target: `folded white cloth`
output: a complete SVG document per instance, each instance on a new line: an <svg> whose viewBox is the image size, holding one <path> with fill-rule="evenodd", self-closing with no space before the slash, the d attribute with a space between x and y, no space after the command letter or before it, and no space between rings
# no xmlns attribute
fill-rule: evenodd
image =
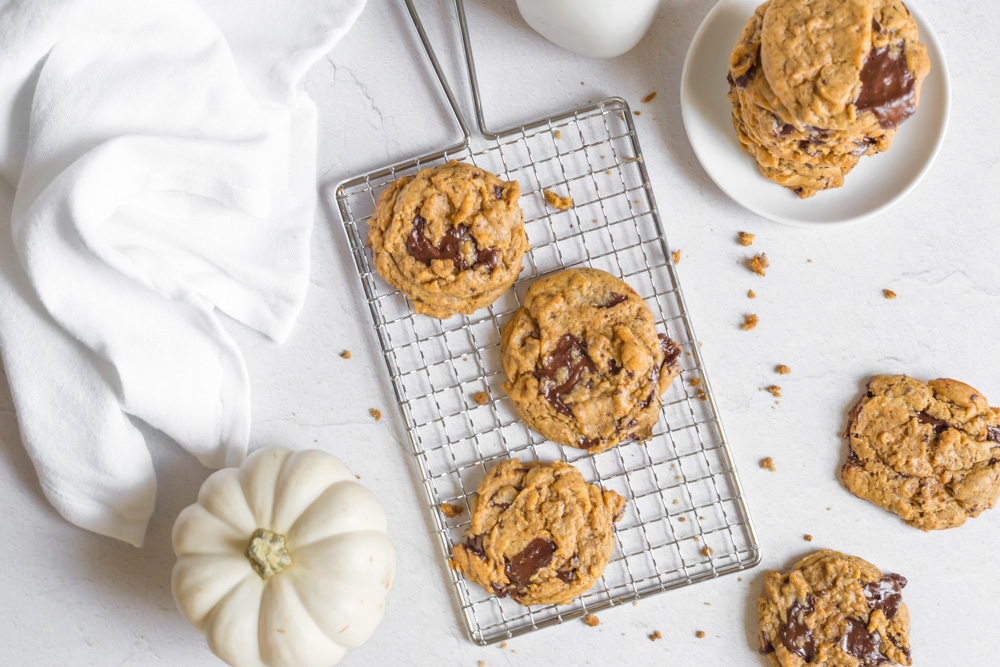
<svg viewBox="0 0 1000 667"><path fill-rule="evenodd" d="M250 422L249 386L243 357L219 322L216 309L280 342L287 336L304 301L309 269L309 242L315 207L315 106L296 86L303 73L349 29L366 0L302 0L292 3L255 0L0 0L0 344L24 442L48 499L66 519L82 527L140 546L154 505L156 481L149 453L134 418L163 431L209 467L237 465L246 454Z"/></svg>

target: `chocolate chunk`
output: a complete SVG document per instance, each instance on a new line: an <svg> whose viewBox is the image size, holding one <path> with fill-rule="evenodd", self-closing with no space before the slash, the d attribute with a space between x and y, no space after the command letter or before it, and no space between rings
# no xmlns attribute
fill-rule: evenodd
<svg viewBox="0 0 1000 667"><path fill-rule="evenodd" d="M627 300L627 296L622 294L615 293L611 293L611 294L607 301L603 304L596 307L601 308L610 308L623 302Z"/></svg>
<svg viewBox="0 0 1000 667"><path fill-rule="evenodd" d="M661 349L664 355L663 366L671 366L675 365L681 353L679 346L665 334L658 334L658 338Z"/></svg>
<svg viewBox="0 0 1000 667"><path fill-rule="evenodd" d="M589 449L597 446L601 442L599 438L590 439L580 438L578 444L581 448L585 449Z"/></svg>
<svg viewBox="0 0 1000 667"><path fill-rule="evenodd" d="M779 137L786 137L796 131L796 127L788 123L784 123L781 127L776 129L776 135Z"/></svg>
<svg viewBox="0 0 1000 667"><path fill-rule="evenodd" d="M928 424L933 425L935 434L939 434L949 427L945 421L936 418L923 411L917 412L917 419L919 423Z"/></svg>
<svg viewBox="0 0 1000 667"><path fill-rule="evenodd" d="M539 570L551 562L557 546L552 541L542 538L535 538L506 564L505 573L512 584L522 588L528 585L532 576Z"/></svg>
<svg viewBox="0 0 1000 667"><path fill-rule="evenodd" d="M474 554L484 561L486 560L484 545L484 535L476 535L467 539L463 546L468 551Z"/></svg>
<svg viewBox="0 0 1000 667"><path fill-rule="evenodd" d="M881 32L882 29L880 25L877 20L873 18L872 23L872 28L873 32L877 33Z"/></svg>
<svg viewBox="0 0 1000 667"><path fill-rule="evenodd" d="M746 87L750 81L756 69L756 64L754 64L743 74L735 78L732 77L731 74L727 76L727 80L733 85L740 89L742 89Z"/></svg>
<svg viewBox="0 0 1000 667"><path fill-rule="evenodd" d="M556 577L566 583L572 583L575 578L575 572L571 570L569 571L559 571L556 573Z"/></svg>
<svg viewBox="0 0 1000 667"><path fill-rule="evenodd" d="M489 506L498 508L502 511L508 508L511 505L508 503L497 503L490 499Z"/></svg>
<svg viewBox="0 0 1000 667"><path fill-rule="evenodd" d="M566 333L559 341L555 349L540 369L535 370L535 376L543 387L541 393L550 404L561 414L572 415L570 408L562 401L561 396L569 392L580 380L583 370L587 369L594 373L598 372L596 367L587 354L586 344L580 338ZM557 379L560 369L565 369L565 377L561 382Z"/></svg>
<svg viewBox="0 0 1000 667"><path fill-rule="evenodd" d="M896 616L899 607L902 601L902 590L907 584L905 577L897 574L889 574L877 581L861 586L871 611L878 609L882 610L888 620Z"/></svg>
<svg viewBox="0 0 1000 667"><path fill-rule="evenodd" d="M1000 443L1000 427L987 426L987 441L990 441Z"/></svg>
<svg viewBox="0 0 1000 667"><path fill-rule="evenodd" d="M865 667L873 667L892 663L881 651L881 637L876 633L869 633L867 624L856 619L847 618L848 628L841 640L840 647L843 651L859 659Z"/></svg>
<svg viewBox="0 0 1000 667"><path fill-rule="evenodd" d="M613 357L609 361L609 371L612 376L616 376L621 372L622 368Z"/></svg>
<svg viewBox="0 0 1000 667"><path fill-rule="evenodd" d="M783 645L789 651L798 655L809 664L815 656L815 641L811 631L805 621L805 617L814 610L812 595L808 596L804 602L795 602L788 609L786 613L787 620L780 630L779 634Z"/></svg>
<svg viewBox="0 0 1000 667"><path fill-rule="evenodd" d="M413 227L407 241L407 252L416 259L427 264L432 260L438 259L451 260L459 271L463 271L484 266L491 271L496 266L497 260L497 249L492 247L480 250L474 238L468 236L468 227L460 226L448 230L442 239L440 246L435 246L424 233L426 221L422 216L416 215L413 221ZM461 253L461 247L464 240L469 240L476 250L476 262L470 266Z"/></svg>
<svg viewBox="0 0 1000 667"><path fill-rule="evenodd" d="M502 199L503 195L503 190L501 186L494 186L494 195L497 200Z"/></svg>
<svg viewBox="0 0 1000 667"><path fill-rule="evenodd" d="M915 80L906 65L905 56L901 53L892 56L888 47L882 47L872 50L861 72L861 91L855 103L859 111L871 110L877 117L882 128L887 129L895 128L908 118L916 111Z"/></svg>
<svg viewBox="0 0 1000 667"><path fill-rule="evenodd" d="M766 635L762 630L760 636L760 646L758 652L762 655L766 655L775 652L774 648L771 644Z"/></svg>

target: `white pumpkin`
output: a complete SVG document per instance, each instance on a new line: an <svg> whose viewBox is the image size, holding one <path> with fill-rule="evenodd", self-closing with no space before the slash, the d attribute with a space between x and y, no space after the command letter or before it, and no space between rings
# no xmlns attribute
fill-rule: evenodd
<svg viewBox="0 0 1000 667"><path fill-rule="evenodd" d="M182 615L206 637L212 652L234 667L326 667L338 662L347 650L365 643L382 619L385 598L395 576L395 552L387 536L386 513L376 497L335 456L316 450L294 452L284 448L268 448L254 452L240 467L215 471L201 487L197 503L182 510L173 528L172 541L177 560L172 573L172 594Z"/></svg>

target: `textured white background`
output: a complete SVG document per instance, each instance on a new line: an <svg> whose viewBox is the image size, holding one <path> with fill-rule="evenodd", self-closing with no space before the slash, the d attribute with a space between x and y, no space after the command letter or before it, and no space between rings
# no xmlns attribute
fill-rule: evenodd
<svg viewBox="0 0 1000 667"><path fill-rule="evenodd" d="M678 269L762 545L764 561L758 569L605 611L596 629L575 621L508 642L506 649L477 647L464 637L420 488L332 198L333 186L345 177L440 145L455 138L396 0L372 0L357 26L310 75L306 86L320 108L320 203L313 243L313 279L306 307L291 341L279 348L233 325L246 353L253 383L254 445L320 446L342 457L385 502L400 564L384 622L370 642L344 660L349 665L603 664L764 665L755 652L755 600L765 568L783 567L816 547L852 552L911 580L904 594L913 620L911 639L916 665L996 665L996 555L1000 545L1000 508L956 530L926 535L844 491L838 479L846 411L871 373L896 371L922 378L949 376L969 382L1000 405L1000 149L995 116L1000 94L992 68L1000 33L1000 8L994 0L925 0L920 7L941 36L953 77L953 117L945 148L925 180L901 205L862 226L826 232L789 229L749 215L725 197L703 173L684 136L678 102L681 63L692 35L714 0L665 0L652 30L634 52L610 61L587 60L548 44L524 25L511 1L472 1L481 75L495 125L529 119L607 95L621 95L643 113L636 120L670 243L683 252ZM142 550L69 527L47 506L21 444L6 382L0 382L0 596L0 666L221 665L175 610L169 591L171 524L209 473L161 436L150 435L160 482L157 510ZM457 30L447 0L419 0L426 22L463 102L469 99L458 61ZM752 250L766 251L772 265L763 279L739 264L749 253L733 240L740 229L758 234ZM757 312L761 323L751 333L738 329L744 312ZM784 388L779 402L759 388L776 382ZM772 455L778 471L761 471L757 461ZM771 369L782 362L793 374L778 378ZM368 415L371 406L385 415L377 425ZM881 296L887 286L900 296L889 302ZM638 101L652 90L659 94L649 105ZM661 642L645 638L654 629L663 633Z"/></svg>

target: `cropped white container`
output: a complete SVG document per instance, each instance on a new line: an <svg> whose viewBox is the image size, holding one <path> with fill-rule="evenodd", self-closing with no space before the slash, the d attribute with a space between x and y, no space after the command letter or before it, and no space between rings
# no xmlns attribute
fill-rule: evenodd
<svg viewBox="0 0 1000 667"><path fill-rule="evenodd" d="M562 47L590 57L609 58L620 55L632 49L642 38L650 26L660 4L660 0L516 0L517 7L527 23L543 37Z"/></svg>

